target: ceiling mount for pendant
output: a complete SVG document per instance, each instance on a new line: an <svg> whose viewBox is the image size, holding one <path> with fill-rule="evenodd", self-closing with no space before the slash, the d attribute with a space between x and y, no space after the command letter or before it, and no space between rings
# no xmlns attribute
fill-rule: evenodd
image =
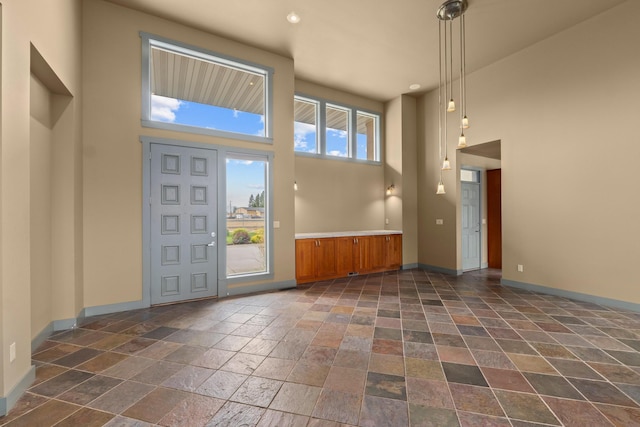
<svg viewBox="0 0 640 427"><path fill-rule="evenodd" d="M437 11L436 15L438 19L443 20L452 20L462 15L467 10L468 4L466 0L446 0L440 7Z"/></svg>

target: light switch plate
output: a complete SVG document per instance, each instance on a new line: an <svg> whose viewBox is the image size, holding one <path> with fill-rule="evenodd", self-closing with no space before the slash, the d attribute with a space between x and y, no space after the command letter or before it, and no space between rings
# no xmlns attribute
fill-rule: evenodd
<svg viewBox="0 0 640 427"><path fill-rule="evenodd" d="M280 221L274 221L273 224L273 226L275 229L280 228Z"/></svg>
<svg viewBox="0 0 640 427"><path fill-rule="evenodd" d="M443 219L436 219L436 225L443 225L444 222Z"/></svg>

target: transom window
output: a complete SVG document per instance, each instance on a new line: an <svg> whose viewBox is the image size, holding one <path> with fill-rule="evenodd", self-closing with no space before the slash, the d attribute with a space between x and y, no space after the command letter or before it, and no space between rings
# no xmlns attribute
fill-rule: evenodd
<svg viewBox="0 0 640 427"><path fill-rule="evenodd" d="M379 132L380 115L372 112L365 112L349 106L339 105L322 100L298 95L294 97L294 150L300 154L331 158L343 158L347 159L380 162L380 145Z"/></svg>
<svg viewBox="0 0 640 427"><path fill-rule="evenodd" d="M143 41L143 103L142 120L144 126L266 142L270 142L271 132L270 103L271 69L230 58L207 51L141 33Z"/></svg>
<svg viewBox="0 0 640 427"><path fill-rule="evenodd" d="M472 182L479 183L480 181L480 171L476 170L466 169L461 169L460 172L460 178L461 182Z"/></svg>

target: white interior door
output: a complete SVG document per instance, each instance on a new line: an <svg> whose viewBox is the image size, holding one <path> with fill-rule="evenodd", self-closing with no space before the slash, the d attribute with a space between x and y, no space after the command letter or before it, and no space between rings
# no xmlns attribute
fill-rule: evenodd
<svg viewBox="0 0 640 427"><path fill-rule="evenodd" d="M464 271L478 269L481 267L481 243L480 220L480 184L473 182L461 182L462 200L462 267Z"/></svg>
<svg viewBox="0 0 640 427"><path fill-rule="evenodd" d="M151 211L151 254L151 304L160 304L216 296L217 292L217 241L215 233L217 229L217 152L214 150L158 144L151 144Z"/></svg>

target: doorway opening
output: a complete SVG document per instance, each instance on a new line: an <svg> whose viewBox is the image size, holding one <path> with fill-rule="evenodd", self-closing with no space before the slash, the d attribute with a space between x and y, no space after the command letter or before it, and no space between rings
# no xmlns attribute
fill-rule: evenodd
<svg viewBox="0 0 640 427"><path fill-rule="evenodd" d="M502 221L501 198L501 140L471 146L458 150L457 160L460 165L460 191L461 197L459 201L461 220L460 237L460 249L462 270L466 272L481 269L501 269L502 259Z"/></svg>

